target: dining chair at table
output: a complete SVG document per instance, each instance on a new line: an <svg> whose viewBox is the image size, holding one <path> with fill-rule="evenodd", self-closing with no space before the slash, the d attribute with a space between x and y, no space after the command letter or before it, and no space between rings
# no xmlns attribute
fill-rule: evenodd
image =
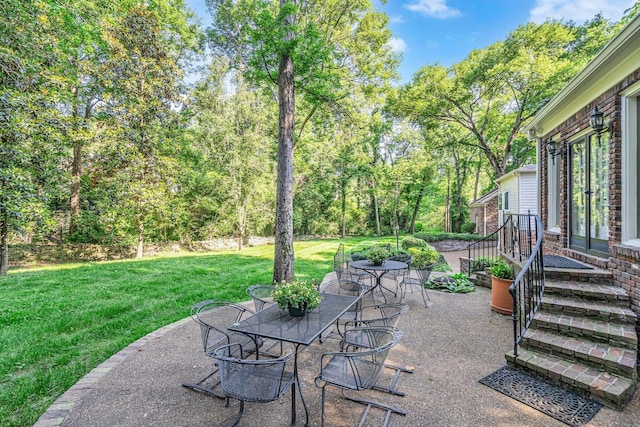
<svg viewBox="0 0 640 427"><path fill-rule="evenodd" d="M427 301L431 302L426 290L426 286L432 271L433 265L427 265L429 266L411 269L416 274L414 275L409 274L404 277L400 283L401 301L404 301L407 287L419 287L425 307L426 309L429 305Z"/></svg>
<svg viewBox="0 0 640 427"><path fill-rule="evenodd" d="M277 400L289 390L294 382L293 362L294 351L278 358L254 359L247 359L247 354L244 350L243 346L237 343L233 343L219 347L214 351L213 356L216 360L219 367L222 391L229 397L239 400L240 404L238 414L226 426L230 427L237 425L243 415L245 402L259 402L264 403ZM291 425L295 425L295 402L292 398L291 419Z"/></svg>
<svg viewBox="0 0 640 427"><path fill-rule="evenodd" d="M360 333L353 332L349 334L343 333L345 337L341 344L341 349L370 348L375 347L376 343L370 341L370 335L361 328L384 327L397 328L398 322L403 314L409 310L409 306L402 303L387 303L373 306L363 306L360 314L360 318L356 320L345 322L344 326L345 330L360 328ZM413 373L414 368L411 366L403 366L393 365L385 363L384 367L394 371L388 386L376 385L375 389L400 396L405 396L404 392L397 390L396 386L400 377L400 373Z"/></svg>
<svg viewBox="0 0 640 427"><path fill-rule="evenodd" d="M246 291L247 295L252 298L256 312L259 312L272 305L276 304L272 297L272 294L275 289L275 285L271 284L258 284L249 286ZM272 357L278 357L282 355L284 350L282 341L276 340L269 340L268 344L263 341L264 346L260 353ZM279 353L277 354L270 352L275 346L279 346Z"/></svg>
<svg viewBox="0 0 640 427"><path fill-rule="evenodd" d="M191 309L191 317L200 327L202 344L204 353L211 358L215 349L222 345L236 343L242 345L245 354L254 354L262 344L262 340L255 340L245 334L229 331L227 328L254 313L253 311L239 304L218 300L205 300L194 305ZM226 398L225 394L219 390L220 383L217 368L214 363L213 370L197 382L187 382L181 383L185 387L221 398Z"/></svg>
<svg viewBox="0 0 640 427"><path fill-rule="evenodd" d="M271 305L275 304L272 297L272 293L275 289L275 285L271 284L258 284L249 286L246 290L247 295L251 297L254 303L255 311L258 312Z"/></svg>
<svg viewBox="0 0 640 427"><path fill-rule="evenodd" d="M375 346L371 348L360 347L350 351L330 352L324 353L321 357L321 369L319 374L315 379L316 386L322 389L322 407L321 414L322 426L325 422L326 387L331 386L341 389L344 398L367 406L360 420L359 425L363 425L368 414L370 408L375 407L386 411L384 425L386 427L392 413L406 415L406 411L387 404L369 399L361 398L349 395L347 391L361 391L375 388L383 368L390 349L399 342L403 333L398 329L386 327L366 327L347 330L345 340L351 333L360 334L368 334L368 341Z"/></svg>
<svg viewBox="0 0 640 427"><path fill-rule="evenodd" d="M342 324L348 321L353 321L359 318L359 314L362 306L362 299L367 292L371 291L371 287L350 279L344 278L331 280L322 284L321 292L330 293L334 293L340 295L347 295L359 297L358 301L347 310L335 323L335 330L337 334L331 330L324 335L321 335L320 340L322 342L328 338L335 337L342 339L341 329L343 329Z"/></svg>

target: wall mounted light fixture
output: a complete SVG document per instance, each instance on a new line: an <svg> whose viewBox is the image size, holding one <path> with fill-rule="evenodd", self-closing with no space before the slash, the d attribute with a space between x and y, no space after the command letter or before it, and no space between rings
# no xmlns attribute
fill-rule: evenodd
<svg viewBox="0 0 640 427"><path fill-rule="evenodd" d="M555 157L562 154L562 146L560 142L554 141L552 137L550 137L545 144L545 147L548 153L552 160L552 163L555 164Z"/></svg>
<svg viewBox="0 0 640 427"><path fill-rule="evenodd" d="M612 122L610 121L605 124L604 115L601 111L600 112L597 105L596 105L590 117L590 124L592 128L597 134L597 142L599 147L601 143L601 135L606 131L612 132Z"/></svg>

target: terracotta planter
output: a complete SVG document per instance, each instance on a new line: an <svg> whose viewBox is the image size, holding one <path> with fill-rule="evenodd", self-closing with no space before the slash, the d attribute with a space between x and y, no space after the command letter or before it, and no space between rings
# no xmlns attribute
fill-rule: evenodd
<svg viewBox="0 0 640 427"><path fill-rule="evenodd" d="M491 309L496 312L503 314L513 314L513 298L509 292L509 288L514 281L510 279L504 279L492 276L491 283L492 294L491 303Z"/></svg>

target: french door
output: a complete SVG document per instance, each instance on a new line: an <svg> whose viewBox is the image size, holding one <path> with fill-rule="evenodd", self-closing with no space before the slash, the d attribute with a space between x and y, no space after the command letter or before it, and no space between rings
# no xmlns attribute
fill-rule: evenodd
<svg viewBox="0 0 640 427"><path fill-rule="evenodd" d="M570 247L573 249L598 255L608 255L609 222L609 187L608 164L608 135L604 134L601 138L593 134L570 143L570 155L569 159L570 177L570 192L569 196L570 218Z"/></svg>

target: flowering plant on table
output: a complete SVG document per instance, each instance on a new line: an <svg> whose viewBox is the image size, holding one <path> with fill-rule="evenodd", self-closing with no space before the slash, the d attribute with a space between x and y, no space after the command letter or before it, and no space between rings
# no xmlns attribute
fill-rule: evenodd
<svg viewBox="0 0 640 427"><path fill-rule="evenodd" d="M303 281L294 280L293 282L283 282L276 284L275 289L272 294L273 299L280 308L285 310L290 307L311 310L317 307L320 302L320 296L316 285Z"/></svg>

